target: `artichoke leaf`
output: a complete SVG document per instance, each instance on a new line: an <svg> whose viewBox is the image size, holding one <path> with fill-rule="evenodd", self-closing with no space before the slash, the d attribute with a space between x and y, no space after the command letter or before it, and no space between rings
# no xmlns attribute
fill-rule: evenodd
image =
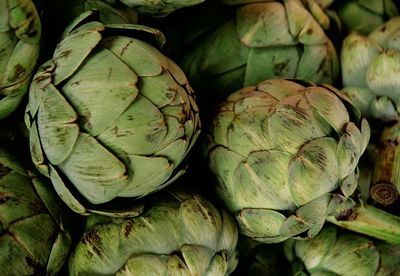
<svg viewBox="0 0 400 276"><path fill-rule="evenodd" d="M255 47L287 46L296 44L295 36L290 33L285 8L281 3L274 1L276 2L265 2L242 6L238 9L236 18L237 32L240 40L245 46L250 48ZM279 32L275 31L278 29L280 30Z"/></svg>
<svg viewBox="0 0 400 276"><path fill-rule="evenodd" d="M375 118L383 118L388 121L396 119L398 116L399 109L395 106L391 99L387 97L378 97L370 103L370 108L371 116Z"/></svg>
<svg viewBox="0 0 400 276"><path fill-rule="evenodd" d="M287 19L289 24L289 30L293 37L297 37L299 42L305 45L309 45L324 44L328 40L321 26L314 18L305 8L302 3L298 0L289 0L285 2L285 6L287 15Z"/></svg>
<svg viewBox="0 0 400 276"><path fill-rule="evenodd" d="M29 79L31 75L31 72L35 69L36 63L35 61L39 58L39 46L36 44L27 44L19 41L14 47L12 52L8 60L7 65L2 72L2 80L0 80L1 86L11 86L23 82L18 85L23 85L24 79Z"/></svg>
<svg viewBox="0 0 400 276"><path fill-rule="evenodd" d="M281 79L275 79L270 81L268 80L264 81L260 83L256 86L259 91L267 92L270 96L280 101L289 96L294 95L298 93L298 91L304 90L306 88L304 86L294 81L285 80Z"/></svg>
<svg viewBox="0 0 400 276"><path fill-rule="evenodd" d="M81 120L80 127L85 131L93 136L97 136L122 114L132 103L136 99L138 92L136 85L138 78L127 66L106 49L102 49L93 54L67 82L61 89L68 100L79 115ZM107 102L107 111L104 110L104 103Z"/></svg>
<svg viewBox="0 0 400 276"><path fill-rule="evenodd" d="M77 116L73 108L53 85L49 84L42 99L42 103L39 107L37 118L38 128L38 132L41 144L48 160L53 164L59 164L65 160L71 153L79 134L79 126L76 124Z"/></svg>
<svg viewBox="0 0 400 276"><path fill-rule="evenodd" d="M120 156L127 155L150 155L155 153L160 147L164 146L164 140L167 134L168 127L173 127L168 124L169 120L166 121L160 110L150 101L143 96L139 95L135 101L114 121L96 138L109 148L113 148L114 152Z"/></svg>
<svg viewBox="0 0 400 276"><path fill-rule="evenodd" d="M123 267L116 273L116 276L134 275L149 276L153 276L157 275L162 276L168 276L167 265L167 256L149 255L151 254L147 255L131 256L127 261Z"/></svg>
<svg viewBox="0 0 400 276"><path fill-rule="evenodd" d="M167 66L168 62L165 56L161 54L158 50L149 44L136 38L119 36L111 36L113 37L105 38L102 42L103 47L107 48L112 52L127 65L140 77L152 77L160 75Z"/></svg>
<svg viewBox="0 0 400 276"><path fill-rule="evenodd" d="M67 159L58 165L60 169L86 199L95 204L105 203L115 198L125 189L129 182L125 164L116 158L111 152L92 137L87 134L80 133L73 150L73 154L69 155Z"/></svg>
<svg viewBox="0 0 400 276"><path fill-rule="evenodd" d="M142 25L130 24L108 24L107 23L106 28L111 30L113 32L117 32L121 33L122 36L125 29L129 35L132 36L137 37L158 48L162 48L165 43L166 39L164 35L160 30L146 26Z"/></svg>
<svg viewBox="0 0 400 276"><path fill-rule="evenodd" d="M378 96L386 96L394 100L395 103L400 103L400 95L398 87L400 86L400 80L399 76L400 72L400 52L391 50L381 53L371 62L365 77L367 81L368 87Z"/></svg>
<svg viewBox="0 0 400 276"><path fill-rule="evenodd" d="M168 275L186 276L190 276L191 274L185 263L177 256L175 255L171 255L168 259L167 263L168 269Z"/></svg>
<svg viewBox="0 0 400 276"><path fill-rule="evenodd" d="M337 238L335 245L322 261L320 267L333 272L339 275L343 275L347 273L351 274L354 273L362 275L370 275L371 272L377 270L379 265L379 253L376 247L366 237L353 235L347 233Z"/></svg>
<svg viewBox="0 0 400 276"><path fill-rule="evenodd" d="M350 121L346 126L345 130L346 132L341 136L337 146L337 153L339 162L340 178L342 179L349 175L355 170L358 163L360 157L363 152L364 143L359 143L364 141L361 133L359 129Z"/></svg>
<svg viewBox="0 0 400 276"><path fill-rule="evenodd" d="M173 172L174 168L174 164L167 158L163 156L152 156L130 155L125 156L129 159L129 164L132 174L133 174L129 182L125 188L119 192L119 196L124 197L137 197L146 195L155 190L159 188L160 184L165 182L169 179Z"/></svg>
<svg viewBox="0 0 400 276"><path fill-rule="evenodd" d="M21 214L24 214L24 217L33 217L38 214L46 211L37 197L26 197L26 195L33 194L35 193L31 186L27 177L18 173L14 171L12 171L5 175L0 178L0 193L2 196L4 204L0 204L0 219L2 226L6 228L10 226L14 221L18 221L19 218L21 218ZM18 208L13 208L9 204L5 204L8 200L12 201L13 198L25 198L18 203ZM34 208L31 207L38 206Z"/></svg>
<svg viewBox="0 0 400 276"><path fill-rule="evenodd" d="M244 86L254 85L266 79L275 78L295 78L298 71L298 66L300 59L299 52L296 47L292 47L272 46L274 47L262 48L251 48L249 55L245 75Z"/></svg>
<svg viewBox="0 0 400 276"><path fill-rule="evenodd" d="M295 242L294 249L296 253L304 263L307 269L313 270L318 267L323 260L323 257L327 254L332 251L336 241L337 231L335 227L328 226L321 231L319 235L310 240L304 241L300 240Z"/></svg>
<svg viewBox="0 0 400 276"><path fill-rule="evenodd" d="M352 33L344 39L341 54L342 72L343 84L346 88L347 86L364 87L368 87L367 82L366 76L370 66L371 62L378 56L382 49L378 44L371 40L361 35L356 33Z"/></svg>
<svg viewBox="0 0 400 276"><path fill-rule="evenodd" d="M181 162L184 158L187 152L186 150L188 147L188 143L187 139L181 138L182 139L177 139L155 154L155 156L160 156L165 157L170 161L174 168L176 168Z"/></svg>
<svg viewBox="0 0 400 276"><path fill-rule="evenodd" d="M324 137L313 140L304 145L292 159L289 165L288 181L290 190L294 201L299 206L306 204L323 195L338 188L339 184L339 162L337 158L337 145L335 139L328 137Z"/></svg>
<svg viewBox="0 0 400 276"><path fill-rule="evenodd" d="M222 221L218 212L212 204L200 197L195 196L184 201L181 205L179 212L179 244L183 245L196 244L200 244L205 246L212 250L216 251L218 245L219 237L216 233L220 233L222 228ZM207 254L208 256L208 261L210 261L212 256Z"/></svg>
<svg viewBox="0 0 400 276"><path fill-rule="evenodd" d="M68 206L75 212L81 214L86 214L87 210L79 201L67 187L64 182L59 173L52 165L49 165L49 173L48 173L51 180L54 188L58 195L64 202L68 202Z"/></svg>
<svg viewBox="0 0 400 276"><path fill-rule="evenodd" d="M70 258L70 262L75 264L69 268L69 273L72 275L78 275L87 271L88 266L92 269L90 274L114 274L120 269L128 258L127 254L121 247L121 240L119 237L120 230L117 224L99 224L85 232ZM82 257L83 252L87 252Z"/></svg>
<svg viewBox="0 0 400 276"><path fill-rule="evenodd" d="M37 11L33 2L32 1L11 0L5 1L10 6L8 7L9 13L9 22L10 26L14 31L17 37L26 43L33 44L38 44L41 37L41 23Z"/></svg>
<svg viewBox="0 0 400 276"><path fill-rule="evenodd" d="M299 94L285 98L276 105L275 110L268 118L268 136L272 141L275 148L295 154L301 145L313 139L326 136L330 132L330 128L326 128L326 126L319 123L313 114L310 104L308 103L303 95Z"/></svg>
<svg viewBox="0 0 400 276"><path fill-rule="evenodd" d="M221 275L228 275L230 274L228 261L228 257L226 253L224 252L219 253L221 254L215 254L212 259L205 273L206 276ZM235 267L237 266L233 266L231 267Z"/></svg>
<svg viewBox="0 0 400 276"><path fill-rule="evenodd" d="M30 127L29 136L29 144L31 157L32 161L38 170L39 172L48 177L50 176L49 174L49 170L44 154L39 136L38 130L36 125L35 123Z"/></svg>
<svg viewBox="0 0 400 276"><path fill-rule="evenodd" d="M201 275L202 272L207 270L209 266L214 255L213 250L204 245L189 244L181 246L181 250L184 261L186 264L191 275Z"/></svg>
<svg viewBox="0 0 400 276"><path fill-rule="evenodd" d="M397 34L400 23L400 19L399 17L395 17L386 22L382 25L377 28L372 32L370 33L369 38L373 41L383 46L384 49L388 49L388 42L394 43L391 40L393 35ZM378 1L376 2L380 2L382 1Z"/></svg>
<svg viewBox="0 0 400 276"><path fill-rule="evenodd" d="M198 57L199 68L200 72L204 72L208 76L217 76L239 68L246 64L249 51L249 49L243 45L237 37L237 32L234 20L229 20L223 25L209 36L199 47L204 47L196 50L196 57L197 55L197 51L201 51Z"/></svg>
<svg viewBox="0 0 400 276"><path fill-rule="evenodd" d="M291 157L289 153L276 150L264 151L253 152L245 161L240 163L235 173L235 191L234 198L240 199L241 208L248 208L250 205L253 208L262 208L282 210L292 210L295 206L287 184L288 167Z"/></svg>
<svg viewBox="0 0 400 276"><path fill-rule="evenodd" d="M37 262L43 266L45 266L49 256L47 255L51 250L53 244L53 240L52 236L56 231L56 225L49 214L42 213L16 221L11 225L9 226L8 231L14 236L18 243L19 243L23 246L30 256L35 256Z"/></svg>
<svg viewBox="0 0 400 276"><path fill-rule="evenodd" d="M233 119L229 126L228 133L228 147L237 149L238 153L244 156L248 156L251 152L258 151L265 149L273 148L273 145L270 140L266 137L265 133L268 129L267 123L268 123L267 119L268 109L258 108L254 110L248 110L248 112L244 112L236 115Z"/></svg>
<svg viewBox="0 0 400 276"><path fill-rule="evenodd" d="M280 231L282 223L286 220L285 216L278 212L273 210L265 209L243 209L236 213L236 219L238 224L241 229L242 233L248 236L260 238L277 238L282 241L288 238L280 235Z"/></svg>
<svg viewBox="0 0 400 276"><path fill-rule="evenodd" d="M226 148L221 146L217 146L216 148L212 149L209 153L210 166L218 179L219 183L223 183L222 187L218 187L218 192L220 196L226 200L227 207L232 211L236 211L239 210L242 203L238 203L235 197L236 183L234 175L236 170L239 166L243 159L240 155Z"/></svg>
<svg viewBox="0 0 400 276"><path fill-rule="evenodd" d="M296 74L296 78L300 79L311 80L318 83L332 83L337 77L339 69L339 65L337 63L337 57L336 52L333 46L329 40L325 43L320 45L304 45L304 50L302 54L298 63ZM311 59L314 62L310 62Z"/></svg>
<svg viewBox="0 0 400 276"><path fill-rule="evenodd" d="M223 210L222 211L222 229L221 234L219 238L219 244L217 248L220 250L226 249L230 252L234 251L235 249L234 245L236 245L238 240L238 236L234 234L237 232L237 228L235 223L233 219L228 213L227 211Z"/></svg>
<svg viewBox="0 0 400 276"><path fill-rule="evenodd" d="M341 100L333 94L323 90L312 87L307 89L307 91L305 95L315 109L318 114L326 121L328 125L334 128L337 133L341 133L344 127L350 120L349 115L345 106Z"/></svg>
<svg viewBox="0 0 400 276"><path fill-rule="evenodd" d="M66 248L70 249L71 245L71 239L67 233L63 232L59 232L56 238L55 238L53 246L49 257L48 262L46 269L46 270L49 274L50 275L54 275L60 270L63 265L65 260L68 258L69 254L69 250L66 250Z"/></svg>
<svg viewBox="0 0 400 276"><path fill-rule="evenodd" d="M28 264L25 258L26 256L26 250L23 245L15 241L13 237L9 235L3 235L0 239L0 245L3 250L9 254L0 254L0 264L13 264L11 265L6 265L2 267L2 273L6 275L13 275L17 274L21 275L26 274L31 275L35 274L34 267ZM34 265L40 265L34 260L28 257L29 260L33 262Z"/></svg>
<svg viewBox="0 0 400 276"><path fill-rule="evenodd" d="M90 54L97 45L98 45L102 38L102 35L96 30L90 30L86 31L78 32L67 37L58 44L56 48L53 56L53 60L56 65L53 77L53 81L54 85L58 85L72 75L79 67Z"/></svg>

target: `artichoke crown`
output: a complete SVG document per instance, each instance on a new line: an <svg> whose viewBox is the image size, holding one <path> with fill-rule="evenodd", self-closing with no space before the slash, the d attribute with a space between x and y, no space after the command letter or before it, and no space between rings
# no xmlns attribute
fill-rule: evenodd
<svg viewBox="0 0 400 276"><path fill-rule="evenodd" d="M91 209L102 209L93 205L106 203L118 197L140 197L166 186L185 171L180 165L196 139L200 130L199 116L193 93L183 73L177 65L144 40L160 45L165 41L163 35L157 30L137 25L105 25L92 19L91 12L87 12L71 24L65 31L63 40L57 46L53 58L41 66L35 76L30 89L26 120L30 128L30 140L32 157L35 164L42 173L50 177L61 198L76 212L84 213Z"/></svg>
<svg viewBox="0 0 400 276"><path fill-rule="evenodd" d="M308 236L312 237L318 232L331 208L353 193L357 185L356 166L368 143L370 132L367 120L360 120L359 111L347 100L339 96L334 88L327 86L314 86L286 80L269 80L252 87L245 88L233 94L219 106L208 134L208 142L206 148L210 166L217 178L217 191L231 211L235 213L239 224L245 234L260 240L274 242L308 231Z"/></svg>

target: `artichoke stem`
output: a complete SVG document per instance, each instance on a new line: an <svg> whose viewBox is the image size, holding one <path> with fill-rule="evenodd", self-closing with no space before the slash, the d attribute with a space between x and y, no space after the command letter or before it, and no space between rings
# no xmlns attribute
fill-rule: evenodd
<svg viewBox="0 0 400 276"><path fill-rule="evenodd" d="M378 155L377 157L371 184L370 193L371 197L377 202L386 206L394 203L399 198L400 180L400 150L399 146L400 136L400 123L398 123L393 126L385 128L381 136L378 147Z"/></svg>
<svg viewBox="0 0 400 276"><path fill-rule="evenodd" d="M336 225L358 233L367 235L374 238L385 241L392 244L400 244L400 217L391 214L369 205L363 205L359 204L354 207L345 211L347 214L340 214L336 216L328 216L326 220Z"/></svg>

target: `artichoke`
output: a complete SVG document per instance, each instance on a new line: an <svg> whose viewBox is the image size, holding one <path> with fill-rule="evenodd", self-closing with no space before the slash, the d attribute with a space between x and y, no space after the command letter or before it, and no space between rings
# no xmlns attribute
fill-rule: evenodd
<svg viewBox="0 0 400 276"><path fill-rule="evenodd" d="M236 268L237 260L235 248L238 236L236 225L227 212L217 209L202 196L192 193L169 191L146 199L142 208L137 208L138 212L135 217L117 218L94 215L89 216L87 220L88 227L72 253L69 262L69 275L195 275L228 275Z"/></svg>
<svg viewBox="0 0 400 276"><path fill-rule="evenodd" d="M32 74L39 57L41 33L41 24L39 16L35 6L31 0L1 0L0 3L0 119L3 119L15 110L28 90Z"/></svg>
<svg viewBox="0 0 400 276"><path fill-rule="evenodd" d="M338 4L337 13L342 23L347 30L351 31L355 31L363 35L367 35L377 27L382 24L386 21L393 17L398 16L398 11L396 6L392 0L356 0L346 1L340 0Z"/></svg>
<svg viewBox="0 0 400 276"><path fill-rule="evenodd" d="M77 19L65 32L64 38L58 45L51 60L42 65L34 77L29 93L29 102L26 115L26 122L30 129L30 142L32 159L39 170L51 179L58 194L75 212L84 214L93 211L120 215L126 203L122 198L134 198L141 197L160 189L173 181L185 171L185 167L181 163L196 140L200 130L198 110L194 98L193 92L180 68L143 39L161 44L164 38L159 31L139 25L105 25L95 20L93 13L89 11Z"/></svg>
<svg viewBox="0 0 400 276"><path fill-rule="evenodd" d="M198 90L214 92L213 98L221 98L245 86L254 85L266 79L280 77L306 79L319 83L333 83L338 74L338 60L335 48L319 23L299 0L269 1L223 1L228 4L245 4L238 7L233 17L226 21L217 28L200 37L192 43L193 47L185 53L182 64L183 68L192 84ZM209 101L210 97L205 100Z"/></svg>
<svg viewBox="0 0 400 276"><path fill-rule="evenodd" d="M16 154L6 150L9 146L2 142L0 149L0 259L1 275L5 276L14 275L56 275L67 259L71 243L71 238L66 226L67 213L57 195L46 180L38 177L31 172L26 170L20 161L16 159Z"/></svg>
<svg viewBox="0 0 400 276"><path fill-rule="evenodd" d="M215 174L217 182L216 187L217 192L228 208L234 214L243 234L249 236L258 241L269 243L282 241L294 236L305 236L311 238L318 233L326 219L361 232L395 243L400 243L400 218L392 216L372 207L358 206L349 196L353 194L357 186L357 164L368 143L370 132L369 125L365 119L360 119L359 111L334 88L327 86L317 86L286 80L275 79L265 81L256 86L244 88L229 96L218 108L208 131L205 149L211 171Z"/></svg>
<svg viewBox="0 0 400 276"><path fill-rule="evenodd" d="M377 242L363 236L352 233L338 231L334 226L331 225L324 228L315 239L298 241L292 240L285 242L285 252L288 258L292 263L293 271L293 275L339 275L348 276L352 275L379 276L400 275L400 245L391 245L381 242Z"/></svg>
<svg viewBox="0 0 400 276"><path fill-rule="evenodd" d="M351 100L361 111L364 116L386 121L397 119L400 113L400 44L398 40L400 32L400 16L390 20L376 29L366 37L357 33L353 33L346 37L343 43L341 58L343 86L342 92L348 96Z"/></svg>

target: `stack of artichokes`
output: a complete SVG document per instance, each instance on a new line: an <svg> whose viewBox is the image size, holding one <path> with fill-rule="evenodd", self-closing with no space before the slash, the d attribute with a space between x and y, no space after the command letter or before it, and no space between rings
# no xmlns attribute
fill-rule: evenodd
<svg viewBox="0 0 400 276"><path fill-rule="evenodd" d="M186 275L190 276L261 275L400 275L400 20L398 2L390 0L115 0L0 0L0 275Z"/></svg>

